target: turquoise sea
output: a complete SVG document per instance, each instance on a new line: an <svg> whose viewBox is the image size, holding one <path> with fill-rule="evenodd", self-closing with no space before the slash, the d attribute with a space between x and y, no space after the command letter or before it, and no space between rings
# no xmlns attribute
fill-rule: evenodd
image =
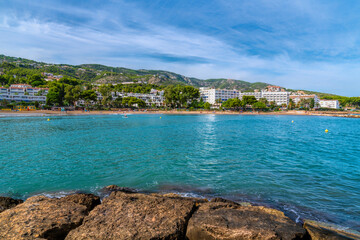
<svg viewBox="0 0 360 240"><path fill-rule="evenodd" d="M306 218L334 223L360 231L360 119L307 116L254 116L200 115L130 115L126 119L119 115L100 115L98 116L70 116L46 117L0 117L0 195L25 198L35 194L60 194L78 190L96 192L104 186L112 184L134 188L144 191L178 192L182 194L208 197L221 196L238 201L248 201L280 209L293 220L300 221Z"/></svg>

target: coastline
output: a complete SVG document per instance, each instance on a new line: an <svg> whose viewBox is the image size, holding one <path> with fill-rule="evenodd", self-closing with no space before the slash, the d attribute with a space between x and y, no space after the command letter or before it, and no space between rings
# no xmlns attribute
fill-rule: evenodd
<svg viewBox="0 0 360 240"><path fill-rule="evenodd" d="M96 194L78 192L57 197L51 197L44 195L36 195L23 200L0 197L0 238L5 239L26 239L30 238L61 239L185 239L193 240L198 239L315 239L360 239L360 233L335 225L306 219L302 224L296 223L285 215L282 211L264 206L259 206L246 202L236 202L220 197L216 197L209 199L194 197L185 197L175 193L149 193L139 192L135 189L111 185L103 188Z"/></svg>
<svg viewBox="0 0 360 240"><path fill-rule="evenodd" d="M131 114L152 114L185 115L269 115L280 116L284 115L295 116L324 116L337 117L356 118L360 118L360 112L330 111L319 112L313 111L306 111L294 110L274 112L250 112L228 111L210 111L204 110L200 111L170 110L169 111L163 110L156 110L134 111L129 110L125 111L114 111L110 110L92 111L87 112L78 110L74 111L68 111L66 112L47 110L17 111L6 111L0 110L0 117L3 116L68 116L91 115L108 115Z"/></svg>

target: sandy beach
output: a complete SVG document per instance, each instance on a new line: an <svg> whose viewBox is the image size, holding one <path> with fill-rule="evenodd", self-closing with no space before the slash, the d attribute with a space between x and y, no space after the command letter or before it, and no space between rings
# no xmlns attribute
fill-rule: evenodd
<svg viewBox="0 0 360 240"><path fill-rule="evenodd" d="M233 111L209 111L205 110L199 111L173 110L139 110L135 111L129 110L118 110L114 111L110 110L96 111L82 111L80 110L63 112L59 111L45 110L19 111L6 111L0 110L0 116L47 116L51 115L58 116L86 115L105 115L130 114L168 114L191 115L205 114L220 115L278 115L317 116L326 116L356 118L360 118L360 112L340 111L304 111L294 110L274 112L260 112L255 111L251 112L249 111L245 112Z"/></svg>

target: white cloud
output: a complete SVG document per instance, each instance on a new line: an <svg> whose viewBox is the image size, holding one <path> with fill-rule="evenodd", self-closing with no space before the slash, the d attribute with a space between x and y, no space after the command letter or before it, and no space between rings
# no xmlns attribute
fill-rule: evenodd
<svg viewBox="0 0 360 240"><path fill-rule="evenodd" d="M260 81L276 84L290 88L305 89L350 95L358 95L357 90L360 87L356 78L360 72L359 64L351 64L344 60L336 62L314 61L303 61L291 57L285 49L271 56L252 55L247 52L246 45L235 46L225 39L197 31L163 24L158 24L151 22L149 16L140 10L136 10L134 20L143 17L143 21L137 22L139 29L130 26L120 18L106 19L108 12L103 9L93 12L89 24L77 24L73 25L52 21L45 21L35 17L18 18L16 14L0 15L0 34L5 37L0 38L0 52L8 55L28 58L48 62L78 64L87 63L97 63L134 68L160 69L172 71L188 76L202 78L229 78L255 82ZM311 28L306 30L307 34L312 34L313 38L304 37L300 39L280 38L288 30L275 21L271 23L272 27L281 29L264 42L264 36L258 35L248 36L264 48L279 45L279 41L293 51L311 50L315 47L331 55L342 54L346 50L354 48L359 39L349 32L343 46L339 43L342 37L337 35L332 40L322 44L325 35L314 34ZM297 0L294 9L299 8L309 16L313 16L314 12L308 5ZM160 58L164 56L172 56L187 59L194 58L194 62L170 61ZM101 30L101 22L109 20L115 27L109 30L105 29ZM81 16L89 14L89 10L75 8L70 10ZM325 21L328 16L325 12L319 21ZM196 58L205 60L197 62Z"/></svg>

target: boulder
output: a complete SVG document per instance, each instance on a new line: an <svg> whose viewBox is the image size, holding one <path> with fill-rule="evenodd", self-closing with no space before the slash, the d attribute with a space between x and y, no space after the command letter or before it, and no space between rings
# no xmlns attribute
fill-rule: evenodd
<svg viewBox="0 0 360 240"><path fill-rule="evenodd" d="M86 206L87 210L87 211L91 211L93 208L101 203L100 199L101 198L92 194L86 194L82 193L80 194L75 194L69 195L65 197L61 198L64 201L70 201L82 205Z"/></svg>
<svg viewBox="0 0 360 240"><path fill-rule="evenodd" d="M23 200L19 199L14 199L7 197L0 197L0 213L6 210L16 206L17 205L23 202Z"/></svg>
<svg viewBox="0 0 360 240"><path fill-rule="evenodd" d="M332 224L327 223L323 223L309 220L305 220L304 223L304 227L307 231L311 237L312 240L351 240L360 239L360 233L355 231L348 230Z"/></svg>
<svg viewBox="0 0 360 240"><path fill-rule="evenodd" d="M101 189L100 192L103 195L108 195L112 193L112 192L116 192L133 193L137 193L137 190L132 188L122 187L115 185L110 185L108 186L107 186Z"/></svg>
<svg viewBox="0 0 360 240"><path fill-rule="evenodd" d="M188 220L195 209L195 205L194 201L183 198L171 198L160 196L119 192L112 192L111 195L103 200L102 204L95 207L85 219L82 225L69 233L66 238L67 240L76 239L170 239L184 239Z"/></svg>
<svg viewBox="0 0 360 240"><path fill-rule="evenodd" d="M196 212L191 217L188 224L186 236L189 240L203 240L224 239L228 240L243 239L257 239L261 240L270 239L272 240L277 239L287 240L288 239L306 239L306 232L302 227L297 225L291 220L285 216L283 212L277 210L259 206L243 206L226 201L214 201L212 202L202 204Z"/></svg>
<svg viewBox="0 0 360 240"><path fill-rule="evenodd" d="M251 206L251 203L245 202L239 202L239 203L226 199L218 197L216 198L211 199L210 203L211 202L219 202L228 203L229 205L242 206Z"/></svg>
<svg viewBox="0 0 360 240"><path fill-rule="evenodd" d="M42 196L36 196L28 199L23 203L16 206L1 213L0 214L0 239L64 239L68 232L81 224L84 218L88 213L86 206L74 202L61 199L49 198Z"/></svg>

